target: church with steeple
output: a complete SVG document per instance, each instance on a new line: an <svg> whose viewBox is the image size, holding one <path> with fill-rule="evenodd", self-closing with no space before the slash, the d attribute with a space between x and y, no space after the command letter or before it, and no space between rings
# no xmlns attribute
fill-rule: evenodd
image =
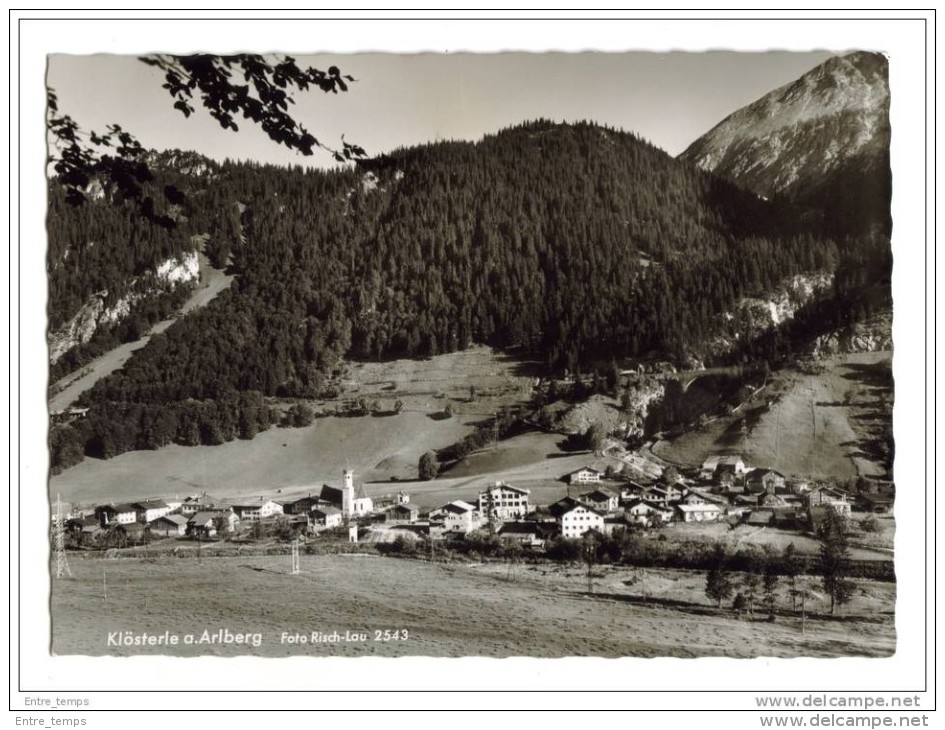
<svg viewBox="0 0 945 730"><path fill-rule="evenodd" d="M362 483L355 484L353 470L347 468L343 473L343 479L341 489L325 484L322 488L320 500L329 504L341 510L344 519L353 518L364 516L372 513L374 508L372 499L367 495Z"/></svg>

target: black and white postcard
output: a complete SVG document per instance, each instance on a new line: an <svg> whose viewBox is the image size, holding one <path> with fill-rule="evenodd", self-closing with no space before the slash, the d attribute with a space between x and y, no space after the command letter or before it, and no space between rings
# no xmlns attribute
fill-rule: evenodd
<svg viewBox="0 0 945 730"><path fill-rule="evenodd" d="M20 434L29 473L20 472L20 530L40 535L34 568L48 577L47 637L32 637L52 662L127 657L170 663L179 658L288 659L458 658L731 660L747 683L752 659L913 661L925 610L921 539L926 526L922 168L893 168L918 93L896 85L907 70L899 39L878 45L870 32L807 43L788 33L748 49L736 43L522 45L429 47L333 44L329 20L310 40L191 37L186 48L163 35L94 48L46 47L42 93L45 149L37 254L45 296L27 324L44 357L19 363L45 386L40 430ZM738 689L709 678L671 689ZM893 200L916 189L921 198L898 210Z"/></svg>

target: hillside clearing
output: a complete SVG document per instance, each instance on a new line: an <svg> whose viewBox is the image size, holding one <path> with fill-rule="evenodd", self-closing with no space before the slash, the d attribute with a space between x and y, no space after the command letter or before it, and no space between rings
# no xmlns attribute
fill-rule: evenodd
<svg viewBox="0 0 945 730"><path fill-rule="evenodd" d="M116 501L147 496L171 497L201 491L229 495L300 493L338 479L345 468L354 469L359 480L387 482L416 479L418 460L423 453L450 445L473 431L475 424L493 416L498 409L519 403L530 394L532 377L520 374L530 369L531 363L482 346L423 360L398 360L380 363L349 363L341 401L363 397L378 401L382 410L392 409L397 400L403 405L398 415L318 418L310 427L294 429L271 429L248 441L234 441L217 446L169 446L153 451L131 451L108 460L87 459L50 479L50 493L58 493L68 502ZM380 494L398 490L396 484L369 485L369 493ZM448 403L455 415L439 420L429 416L442 412ZM316 409L334 410L341 402L318 403ZM550 439L546 450L557 451Z"/></svg>
<svg viewBox="0 0 945 730"><path fill-rule="evenodd" d="M129 452L108 460L88 459L50 479L50 491L71 502L117 501L148 496L185 495L203 491L226 496L301 491L319 488L323 482L337 483L346 468L354 469L359 480L388 479L392 476L412 479L416 477L417 463L421 454L459 439L473 429L459 417L436 422L418 412L405 412L396 416L347 418L333 417L317 419L310 427L290 429L273 428L257 435L252 441L234 441L217 446L170 446L154 451Z"/></svg>
<svg viewBox="0 0 945 730"><path fill-rule="evenodd" d="M699 465L709 455L725 451L742 453L750 464L772 467L788 475L831 478L845 480L861 475L883 475L886 471L873 455L875 436L868 433L864 412L875 413L875 402L888 396L874 381L870 368L882 367L891 362L891 352L875 352L841 356L825 361L826 371L817 375L807 375L795 370L781 371L774 376L765 397L775 392L779 394L768 407L761 401L747 406L744 413L715 421L700 429L693 430L671 440L657 442L653 449L658 456L677 463Z"/></svg>

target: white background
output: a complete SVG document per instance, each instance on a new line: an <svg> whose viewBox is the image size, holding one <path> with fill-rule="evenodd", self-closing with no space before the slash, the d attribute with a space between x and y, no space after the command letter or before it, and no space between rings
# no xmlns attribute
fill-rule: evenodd
<svg viewBox="0 0 945 730"><path fill-rule="evenodd" d="M537 707L755 709L752 694L645 694L649 691L754 690L758 691L831 690L915 693L925 687L925 531L934 507L932 484L925 483L926 291L933 296L934 242L925 236L925 31L921 20L786 20L790 13L778 11L779 20L726 20L720 14L701 20L611 19L497 21L269 20L23 21L20 26L19 87L16 76L17 25L10 27L13 59L12 97L19 93L19 131L14 125L11 157L12 390L11 395L11 517L21 516L23 533L12 524L12 707L23 707L17 685L32 691L133 690L558 690L544 695L377 695L369 697L350 695L88 695L97 708L212 707L216 709L318 707L422 707L462 708ZM316 52L391 51L607 50L679 50L860 49L884 51L890 60L893 185L895 438L897 496L898 652L890 659L777 660L489 659L195 659L50 657L49 652L46 423L44 116L44 74L46 53L111 53L266 51L284 48ZM564 695L560 690L619 690L636 694ZM19 181L15 180L17 131L19 136ZM107 719L99 715L88 723L97 727ZM23 663L16 667L18 641Z"/></svg>

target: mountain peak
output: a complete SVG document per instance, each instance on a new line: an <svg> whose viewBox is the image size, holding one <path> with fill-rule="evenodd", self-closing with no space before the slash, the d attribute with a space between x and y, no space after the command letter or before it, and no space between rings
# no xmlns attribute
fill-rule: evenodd
<svg viewBox="0 0 945 730"><path fill-rule="evenodd" d="M792 194L828 174L845 167L850 159L863 155L874 157L888 149L889 131L888 61L879 53L856 51L833 57L798 78L731 114L682 153L680 158L723 176L761 195Z"/></svg>

